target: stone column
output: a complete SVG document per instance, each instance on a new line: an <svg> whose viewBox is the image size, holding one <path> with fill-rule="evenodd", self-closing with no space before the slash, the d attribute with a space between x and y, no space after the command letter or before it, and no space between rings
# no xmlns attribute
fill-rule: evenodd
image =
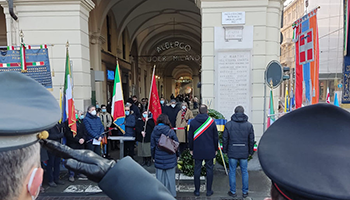
<svg viewBox="0 0 350 200"><path fill-rule="evenodd" d="M91 68L93 69L92 73L94 73L94 71L102 71L101 56L101 47L104 42L105 44L105 38L104 38L98 33L92 33L90 36L90 54L91 62L90 60ZM102 91L105 91L104 86L105 88L105 86L104 82L95 82L93 75L91 80L94 85L92 88L92 99L98 101L100 105L105 104L107 103L106 94ZM93 104L96 102L92 102Z"/></svg>
<svg viewBox="0 0 350 200"><path fill-rule="evenodd" d="M199 76L197 75L193 75L193 87L194 93L193 91L194 96L196 96L199 100L200 96L200 88L197 87L198 83L200 82L199 80Z"/></svg>
<svg viewBox="0 0 350 200"><path fill-rule="evenodd" d="M66 52L66 42L69 41L70 45L69 50L71 59L73 63L72 69L74 85L74 96L76 108L82 110L86 108L90 103L91 95L90 70L89 37L88 32L89 13L95 6L92 0L49 0L45 1L29 0L14 0L14 7L15 13L18 17L17 22L11 18L6 0L0 0L0 4L3 8L6 16L7 38L8 45L19 45L19 30L23 30L24 36L24 42L29 45L51 44L55 46L49 46L49 52L51 68L55 73L53 80L53 95L59 100L59 90L64 83L64 79Z"/></svg>

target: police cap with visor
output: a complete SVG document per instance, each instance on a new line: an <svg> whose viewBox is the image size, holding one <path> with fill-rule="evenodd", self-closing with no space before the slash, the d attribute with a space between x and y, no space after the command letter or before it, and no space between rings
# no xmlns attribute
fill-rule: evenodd
<svg viewBox="0 0 350 200"><path fill-rule="evenodd" d="M57 123L60 118L60 109L57 101L49 91L38 82L31 78L19 72L0 72L0 105L2 105L0 116L0 151L5 151L23 148L31 145L35 143L39 140L47 137L47 133L45 130L52 128Z"/></svg>
<svg viewBox="0 0 350 200"><path fill-rule="evenodd" d="M298 109L280 118L267 129L260 141L258 152L259 159L264 172L272 181L273 187L283 196L288 200L307 199L316 199L325 200L327 199L346 200L350 199L350 113L344 109L328 104L317 104Z"/></svg>

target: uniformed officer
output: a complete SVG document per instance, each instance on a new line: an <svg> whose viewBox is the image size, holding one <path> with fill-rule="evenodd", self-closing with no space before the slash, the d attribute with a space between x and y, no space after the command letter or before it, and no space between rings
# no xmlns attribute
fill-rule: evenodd
<svg viewBox="0 0 350 200"><path fill-rule="evenodd" d="M315 105L307 106L291 112L278 120L271 126L266 131L260 141L258 152L260 162L265 174L272 180L271 193L271 198L266 199L279 200L302 200L307 199L316 200L346 200L350 199L350 161L349 152L350 148L349 144L350 138L350 113L344 109L328 104L319 104Z"/></svg>
<svg viewBox="0 0 350 200"><path fill-rule="evenodd" d="M29 77L18 72L0 72L0 102L3 108L0 114L0 195L2 200L26 200L35 199L38 195L42 181L43 171L40 167L40 147L38 141L53 153L63 158L67 159L66 167L71 170L84 174L91 180L99 183L100 188L112 199L118 199L133 200L137 199L150 200L161 200L174 199L165 187L157 180L129 157L123 159L118 162L111 160L107 160L101 157L89 150L74 150L57 142L43 139L47 137L47 132L43 131L52 127L56 124L60 117L60 109L56 100L47 89L37 82Z"/></svg>

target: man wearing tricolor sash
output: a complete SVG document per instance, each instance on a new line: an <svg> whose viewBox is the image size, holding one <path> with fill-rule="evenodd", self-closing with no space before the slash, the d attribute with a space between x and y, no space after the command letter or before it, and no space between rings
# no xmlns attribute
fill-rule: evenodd
<svg viewBox="0 0 350 200"><path fill-rule="evenodd" d="M213 193L212 189L213 173L213 160L216 156L216 152L218 149L218 134L216 124L213 119L208 116L208 109L206 105L201 105L199 109L199 114L190 122L190 126L188 135L189 143L189 147L192 155L195 160L194 179L195 187L194 195L199 197L200 181L200 176L202 164L203 160L205 160L206 174L207 172L206 178L207 182L206 187L207 190L206 195L210 197Z"/></svg>

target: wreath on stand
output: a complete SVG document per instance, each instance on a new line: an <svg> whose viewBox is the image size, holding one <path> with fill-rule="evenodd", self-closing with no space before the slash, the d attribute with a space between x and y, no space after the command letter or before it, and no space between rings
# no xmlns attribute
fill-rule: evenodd
<svg viewBox="0 0 350 200"><path fill-rule="evenodd" d="M190 153L190 149L186 149L181 155L177 165L179 170L185 175L190 177L194 176L194 161L193 157ZM211 118L216 119L225 119L225 117L219 112L213 109L208 109L208 114ZM223 165L223 160L219 151L216 156L216 158L214 158L214 165L216 164L216 160L219 164ZM223 132L219 131L218 133L219 137L220 148L222 149L223 136ZM223 153L224 160L227 168L229 167L229 159L227 155ZM206 170L203 162L201 170L201 176L206 176ZM254 151L256 151L256 144L254 144ZM248 159L248 161L252 159L251 155Z"/></svg>

